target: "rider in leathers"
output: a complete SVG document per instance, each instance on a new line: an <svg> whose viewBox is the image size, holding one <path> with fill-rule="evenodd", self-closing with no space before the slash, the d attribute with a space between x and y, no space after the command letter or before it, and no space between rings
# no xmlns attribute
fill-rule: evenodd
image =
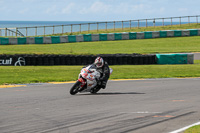
<svg viewBox="0 0 200 133"><path fill-rule="evenodd" d="M92 64L91 68L95 67L98 72L100 72L100 74L101 74L99 79L97 79L97 81L101 88L105 89L106 87L106 85L110 75L110 70L107 62L106 62L102 59L104 58L98 57L94 60L96 61ZM84 66L83 68L85 68Z"/></svg>
<svg viewBox="0 0 200 133"><path fill-rule="evenodd" d="M95 60L94 64L96 67L98 72L99 71L101 74L99 81L101 81L101 88L105 89L106 87L106 85L110 75L110 70L107 62L104 61L103 58L99 57L98 56Z"/></svg>

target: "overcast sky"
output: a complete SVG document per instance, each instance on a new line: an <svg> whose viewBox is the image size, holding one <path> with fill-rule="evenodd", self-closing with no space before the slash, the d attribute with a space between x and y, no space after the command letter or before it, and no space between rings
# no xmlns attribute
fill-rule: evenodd
<svg viewBox="0 0 200 133"><path fill-rule="evenodd" d="M148 18L169 17L193 15L200 15L200 0L0 0L0 21L3 20L36 21L101 21L124 20L143 19Z"/></svg>

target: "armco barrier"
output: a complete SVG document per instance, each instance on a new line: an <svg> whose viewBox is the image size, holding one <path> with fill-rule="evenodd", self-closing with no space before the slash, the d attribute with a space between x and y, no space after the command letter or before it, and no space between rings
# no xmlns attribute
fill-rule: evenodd
<svg viewBox="0 0 200 133"><path fill-rule="evenodd" d="M26 38L24 37L22 38L18 38L18 44L26 44Z"/></svg>
<svg viewBox="0 0 200 133"><path fill-rule="evenodd" d="M92 37L91 34L84 34L83 37L84 35L84 40L85 42L92 41Z"/></svg>
<svg viewBox="0 0 200 133"><path fill-rule="evenodd" d="M194 29L189 30L190 32L190 36L198 36L198 30Z"/></svg>
<svg viewBox="0 0 200 133"><path fill-rule="evenodd" d="M137 39L137 33L135 32L130 32L129 35L129 39Z"/></svg>
<svg viewBox="0 0 200 133"><path fill-rule="evenodd" d="M167 37L167 31L160 31L160 38L165 37Z"/></svg>
<svg viewBox="0 0 200 133"><path fill-rule="evenodd" d="M159 38L160 36L160 32L158 31L154 31L156 32L152 32L152 38Z"/></svg>
<svg viewBox="0 0 200 133"><path fill-rule="evenodd" d="M45 44L66 43L79 42L98 41L113 41L115 40L142 39L161 38L166 37L175 37L196 36L200 36L200 29L185 29L183 30L172 30L158 31L138 32L128 32L118 33L92 34L77 35L61 36L57 36L37 37L28 37L20 38L22 37L16 38L0 38L0 45L17 44Z"/></svg>
<svg viewBox="0 0 200 133"><path fill-rule="evenodd" d="M194 54L192 53L179 53L177 54L156 54L157 62L157 64L194 64Z"/></svg>
<svg viewBox="0 0 200 133"><path fill-rule="evenodd" d="M43 44L43 37L35 37L35 44Z"/></svg>
<svg viewBox="0 0 200 133"><path fill-rule="evenodd" d="M130 54L106 54L102 55L95 55L97 56L91 55L0 55L0 65L12 66L15 65L19 66L23 65L28 66L43 66L62 65L87 65L93 63L96 57L99 56L103 57L104 60L108 62L109 65L139 65L156 64L156 55L148 55Z"/></svg>

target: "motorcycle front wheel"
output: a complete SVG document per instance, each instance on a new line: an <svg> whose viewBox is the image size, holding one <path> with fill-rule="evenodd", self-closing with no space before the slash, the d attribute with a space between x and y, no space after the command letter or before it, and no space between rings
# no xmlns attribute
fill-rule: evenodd
<svg viewBox="0 0 200 133"><path fill-rule="evenodd" d="M73 95L77 94L79 91L79 87L80 89L81 82L77 81L72 87L70 90L70 94Z"/></svg>

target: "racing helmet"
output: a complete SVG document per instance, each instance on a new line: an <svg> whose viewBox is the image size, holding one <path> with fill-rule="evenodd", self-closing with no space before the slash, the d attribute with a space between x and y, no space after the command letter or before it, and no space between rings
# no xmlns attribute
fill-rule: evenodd
<svg viewBox="0 0 200 133"><path fill-rule="evenodd" d="M95 60L94 64L95 64L97 68L103 67L104 63L104 62L103 58L99 57L98 56Z"/></svg>

